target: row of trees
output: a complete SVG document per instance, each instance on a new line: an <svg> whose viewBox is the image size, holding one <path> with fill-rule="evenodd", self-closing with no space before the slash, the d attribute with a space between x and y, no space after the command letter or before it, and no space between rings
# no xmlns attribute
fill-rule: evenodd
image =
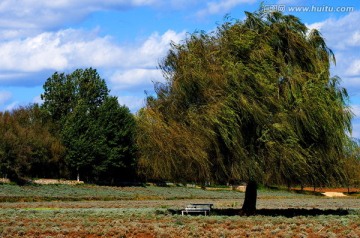
<svg viewBox="0 0 360 238"><path fill-rule="evenodd" d="M44 102L41 106L35 105L0 114L0 128L1 132L0 147L1 173L16 181L22 181L25 176L74 177L98 183L113 183L132 180L139 174L152 179L203 183L207 182L226 183L237 181L248 181L243 210L247 213L254 212L256 205L256 188L258 183L293 186L300 185L324 186L345 184L349 186L359 182L359 146L350 139L352 114L348 104L348 96L345 89L339 87L339 77L330 77L330 65L336 59L317 30L309 30L298 18L275 12L246 13L247 20L223 23L214 33L194 33L179 45L172 44L171 50L160 65L167 82L155 85L156 95L148 97L146 105L135 118L127 108L118 104L117 98L110 96L105 82L94 69L77 70L70 74L54 73L45 83L42 98Z"/></svg>
<svg viewBox="0 0 360 238"><path fill-rule="evenodd" d="M21 184L25 183L25 176L34 177L58 177L63 164L63 156L65 148L58 137L49 132L51 125L44 120L44 116L38 104L26 107L22 107L9 112L0 113L0 171L1 175Z"/></svg>
<svg viewBox="0 0 360 238"><path fill-rule="evenodd" d="M55 73L44 83L44 92L41 96L44 102L41 106L36 104L0 114L0 128L2 136L0 141L1 174L19 183L26 183L26 177L60 177L81 179L90 182L113 184L123 180L128 181L135 178L135 148L134 141L135 119L127 107L119 105L117 98L109 95L109 91L104 81L100 77L95 69L90 68L85 70L79 69L70 74Z"/></svg>

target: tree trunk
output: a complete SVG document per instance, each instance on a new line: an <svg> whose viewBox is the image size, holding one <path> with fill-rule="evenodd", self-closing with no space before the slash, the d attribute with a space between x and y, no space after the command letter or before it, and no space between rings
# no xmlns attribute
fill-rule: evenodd
<svg viewBox="0 0 360 238"><path fill-rule="evenodd" d="M80 177L79 168L77 168L77 182L80 182Z"/></svg>
<svg viewBox="0 0 360 238"><path fill-rule="evenodd" d="M249 181L246 187L245 196L245 198L242 209L242 214L247 215L251 215L255 213L256 211L257 192L257 184L256 182L251 180L252 181Z"/></svg>

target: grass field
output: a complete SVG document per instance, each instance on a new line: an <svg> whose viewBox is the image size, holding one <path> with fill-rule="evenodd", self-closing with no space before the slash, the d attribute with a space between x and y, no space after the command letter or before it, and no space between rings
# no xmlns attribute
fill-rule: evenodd
<svg viewBox="0 0 360 238"><path fill-rule="evenodd" d="M244 193L233 191L206 191L200 189L180 187L105 187L85 185L77 186L60 185L32 186L19 187L14 185L0 185L0 237L360 237L360 197L355 195L342 198L329 198L307 194L300 194L293 192L270 190L259 190L258 203L259 215L244 217L235 215L241 207L244 197ZM209 216L182 216L177 214L183 207L192 202L214 203L214 212Z"/></svg>

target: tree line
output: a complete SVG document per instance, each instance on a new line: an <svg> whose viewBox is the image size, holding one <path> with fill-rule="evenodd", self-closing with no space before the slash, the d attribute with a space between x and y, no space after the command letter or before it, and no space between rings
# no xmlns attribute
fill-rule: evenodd
<svg viewBox="0 0 360 238"><path fill-rule="evenodd" d="M126 106L119 105L117 98L109 95L109 91L104 80L99 75L95 69L90 68L86 69L79 69L69 74L55 72L44 84L44 93L40 96L44 101L42 105L32 105L15 109L10 112L0 113L0 129L2 135L0 139L0 149L1 175L21 184L25 183L30 178L75 178L90 182L101 184L114 184L124 181L133 181L136 177L136 147L134 142L135 130L135 117Z"/></svg>
<svg viewBox="0 0 360 238"><path fill-rule="evenodd" d="M116 97L111 96L105 82L93 68L79 69L69 74L55 72L44 84L43 104L24 107L0 114L0 146L1 174L20 183L25 181L27 177L53 177L76 178L95 183L111 184L142 179L169 180L177 182L218 183L248 182L248 188L244 206L244 211L253 211L256 205L256 184L295 186L329 186L340 185L353 186L359 184L359 143L350 138L352 113L349 106L349 98L345 89L340 86L340 77L330 77L330 66L337 61L318 30L309 30L298 18L278 12L247 12L245 21L227 21L211 33L199 32L189 35L181 44L172 44L169 52L159 66L167 82L155 84L155 95L146 97L146 105L134 116L127 107L119 105Z"/></svg>

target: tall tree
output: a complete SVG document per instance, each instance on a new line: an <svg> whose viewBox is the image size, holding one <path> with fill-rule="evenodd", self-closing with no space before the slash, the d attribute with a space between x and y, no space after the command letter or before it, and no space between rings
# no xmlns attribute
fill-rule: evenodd
<svg viewBox="0 0 360 238"><path fill-rule="evenodd" d="M51 77L47 79L44 85L44 93L40 96L44 101L42 106L56 124L55 133L59 133L66 148L66 162L71 169L76 171L78 180L81 170L85 173L90 172L91 164L95 159L96 153L94 153L95 147L93 145L96 141L97 135L97 129L94 124L94 114L97 109L104 101L108 96L109 91L106 85L105 80L101 78L95 69L90 68L86 69L78 69L69 74L55 72Z"/></svg>
<svg viewBox="0 0 360 238"><path fill-rule="evenodd" d="M248 181L243 210L246 214L254 212L256 207L256 183L296 185L300 184L325 185L345 178L342 163L344 156L343 150L347 131L351 131L351 112L348 107L346 90L339 87L339 77L330 78L329 69L331 62L335 62L334 56L317 30L309 30L297 17L284 15L278 12L247 12L246 21L227 22L220 26L215 33L208 34L201 32L190 35L182 44L173 45L166 58L160 65L167 82L156 86L157 97L148 98L147 105L139 114L139 131L137 141L141 152L140 167L144 173L151 177L165 179L227 182L233 180Z"/></svg>
<svg viewBox="0 0 360 238"><path fill-rule="evenodd" d="M99 131L99 134L97 139L99 147L97 157L93 165L94 169L94 175L98 177L98 180L108 184L117 184L127 180L129 182L135 179L136 174L135 170L136 166L136 154L134 137L135 133L135 119L128 108L125 106L120 106L116 97L108 97L98 109L96 114L96 120L94 124Z"/></svg>
<svg viewBox="0 0 360 238"><path fill-rule="evenodd" d="M58 122L63 121L66 117L73 109L75 105L75 80L71 77L62 73L55 72L51 77L47 79L43 87L45 92L41 94L41 98L44 102L41 107L47 110L54 122Z"/></svg>
<svg viewBox="0 0 360 238"><path fill-rule="evenodd" d="M55 72L51 77L47 79L43 87L45 92L41 95L41 99L45 101L42 106L50 115L53 120L60 123L65 123L68 114L74 111L80 104L85 107L90 111L102 104L102 103L108 95L109 91L107 87L104 79L102 79L96 70L91 68L84 69L78 69L70 74L61 73Z"/></svg>
<svg viewBox="0 0 360 238"><path fill-rule="evenodd" d="M77 179L80 179L80 175L88 181L95 182L110 182L115 180L128 179L129 172L134 168L134 147L133 143L134 121L133 116L125 106L120 106L116 97L109 96L109 91L106 85L105 80L101 78L95 69L90 68L86 69L78 69L69 74L59 73L55 73L45 82L42 97L44 101L43 108L57 125L55 132L60 134L62 141L66 148L66 162L72 172L77 174Z"/></svg>

